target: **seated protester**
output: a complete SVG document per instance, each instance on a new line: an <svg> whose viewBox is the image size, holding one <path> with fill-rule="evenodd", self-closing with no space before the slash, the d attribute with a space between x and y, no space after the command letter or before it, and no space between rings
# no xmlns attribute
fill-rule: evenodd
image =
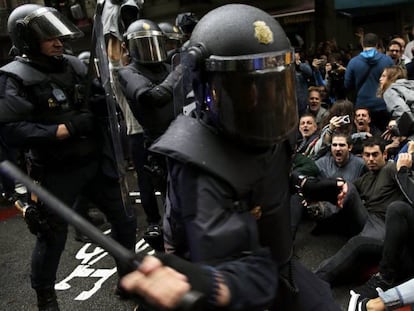
<svg viewBox="0 0 414 311"><path fill-rule="evenodd" d="M361 298L361 295L354 293L356 292L351 291L351 297L349 305L347 310L350 311L356 310L354 311L376 311L399 310L401 311L406 310L411 310L414 306L414 278L413 278L397 286L391 288L385 291L378 291L378 296L380 297L371 299L367 298ZM410 309L403 308L406 306L411 306Z"/></svg>
<svg viewBox="0 0 414 311"><path fill-rule="evenodd" d="M387 158L388 161L396 161L397 159L398 154L407 142L407 137L405 136L401 136L397 124L396 119L391 119L388 124L386 130L382 133L381 137L385 140L386 144Z"/></svg>
<svg viewBox="0 0 414 311"><path fill-rule="evenodd" d="M302 184L302 191L307 201L328 200L337 204L344 216L349 218L345 233L352 236L338 252L321 263L315 273L322 279L332 284L349 281L349 277L357 275L365 268L379 261L381 255L385 233L385 215L388 207L393 201L405 199L396 181L396 170L395 163L386 162L385 144L381 138L371 137L364 141L363 158L369 171L357 179L353 183L334 180L318 188L318 183L306 180ZM337 198L335 191L340 190Z"/></svg>
<svg viewBox="0 0 414 311"><path fill-rule="evenodd" d="M316 142L319 138L319 134L318 129L315 118L313 114L308 113L301 116L299 122L299 127L300 137L298 138L297 145L296 153L300 153L306 156L312 155L312 151Z"/></svg>
<svg viewBox="0 0 414 311"><path fill-rule="evenodd" d="M381 131L374 125L371 122L370 112L368 108L355 108L354 118L353 122L354 124L352 132L352 139L354 148L352 152L357 155L361 155L362 151L362 141L368 137L375 136L381 136Z"/></svg>
<svg viewBox="0 0 414 311"><path fill-rule="evenodd" d="M353 114L354 110L353 103L347 100L339 100L328 110L328 114L325 118L322 123L322 127L320 136L320 140L316 143L315 150L315 154L314 158L317 159L328 151L331 140L331 137L334 132L339 132L351 135L352 127L349 121L353 119Z"/></svg>
<svg viewBox="0 0 414 311"><path fill-rule="evenodd" d="M322 95L319 88L317 87L309 87L308 106L306 112L311 114L314 115L316 122L319 128L322 121L326 116L328 114L328 110L325 108L321 106L322 102Z"/></svg>
<svg viewBox="0 0 414 311"><path fill-rule="evenodd" d="M350 152L352 148L350 137L343 133L334 133L332 138L331 151L315 161L315 164L319 170L318 179L333 178L340 178L350 182L352 182L366 172L364 161L360 158L355 156ZM309 215L316 220L326 219L342 210L335 205L327 201L318 201L306 202L298 194L294 194L291 198L291 222L293 232L295 233L305 209Z"/></svg>
<svg viewBox="0 0 414 311"><path fill-rule="evenodd" d="M386 231L382 256L379 267L379 272L373 275L369 281L362 286L355 289L355 293L359 294L361 298L374 298L378 297L377 287L386 290L414 276L414 244L411 242L414 237L414 210L412 207L414 200L414 180L412 174L412 154L414 151L414 142L410 142L408 152L400 154L396 165L397 169L397 179L408 203L404 201L396 201L391 204L386 215Z"/></svg>

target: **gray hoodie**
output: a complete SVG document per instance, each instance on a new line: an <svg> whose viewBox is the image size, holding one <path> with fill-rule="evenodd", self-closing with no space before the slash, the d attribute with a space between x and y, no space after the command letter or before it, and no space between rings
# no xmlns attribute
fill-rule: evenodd
<svg viewBox="0 0 414 311"><path fill-rule="evenodd" d="M394 117L399 117L405 112L414 112L414 80L399 79L392 84L384 93L383 96L388 112Z"/></svg>

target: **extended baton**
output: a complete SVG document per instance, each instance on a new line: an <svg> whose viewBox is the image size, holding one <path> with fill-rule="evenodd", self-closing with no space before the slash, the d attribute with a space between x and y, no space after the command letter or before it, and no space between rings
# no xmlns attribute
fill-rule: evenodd
<svg viewBox="0 0 414 311"><path fill-rule="evenodd" d="M139 267L141 261L145 255L141 254L137 254L127 249L110 237L102 233L101 231L75 212L65 204L45 189L35 182L12 163L8 161L4 161L0 163L0 174L6 175L11 178L21 183L31 192L37 195L44 204L69 224L73 226L89 238L95 243L104 249L115 258L122 262L127 263L131 268L136 269ZM200 311L204 309L204 294L194 291L188 291L182 298L176 310L179 311Z"/></svg>

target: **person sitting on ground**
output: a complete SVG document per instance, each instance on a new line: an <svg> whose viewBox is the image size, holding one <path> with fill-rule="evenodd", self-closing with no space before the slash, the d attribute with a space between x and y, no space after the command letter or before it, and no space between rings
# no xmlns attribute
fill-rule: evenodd
<svg viewBox="0 0 414 311"><path fill-rule="evenodd" d="M308 113L301 116L299 122L299 128L300 136L298 139L297 144L296 153L300 153L306 156L312 155L312 151L316 142L319 138L319 134L318 129L315 118L313 114Z"/></svg>
<svg viewBox="0 0 414 311"><path fill-rule="evenodd" d="M355 293L351 291L351 299L348 307L348 311L376 311L399 310L401 311L406 310L406 311L411 310L414 306L414 278L413 278L397 286L391 288L386 291L379 291L378 294L379 297L371 299L368 298L360 299L360 295ZM406 306L411 306L410 309L403 308Z"/></svg>
<svg viewBox="0 0 414 311"><path fill-rule="evenodd" d="M314 182L303 181L302 191L306 199L310 201L327 200L332 196L332 189L339 189L338 201L334 198L331 202L335 202L349 220L345 229L347 234L352 236L340 250L331 257L324 260L315 271L318 276L332 285L336 283L349 281L350 277L357 275L368 266L378 263L381 255L385 231L385 214L389 205L396 200L404 200L404 197L395 179L396 171L395 163L386 161L385 145L382 139L378 137L370 137L364 141L363 158L369 171L352 183L334 180L332 188L322 187L323 191L315 191Z"/></svg>
<svg viewBox="0 0 414 311"><path fill-rule="evenodd" d="M347 181L352 182L363 174L366 170L364 162L361 158L355 156L350 152L352 148L350 137L343 133L334 133L332 138L331 151L314 162L319 170L319 174L316 177L320 179L329 178L342 178ZM296 233L299 223L303 216L305 210L313 219L318 220L326 219L342 210L337 207L337 206L327 201L306 202L298 193L292 195L291 200L291 223L293 233Z"/></svg>
<svg viewBox="0 0 414 311"><path fill-rule="evenodd" d="M362 151L362 141L368 137L375 136L380 136L381 132L376 126L372 124L370 114L369 108L360 107L362 108L356 108L355 110L353 123L354 123L352 134L352 139L354 148L353 149L353 153L357 155L361 155Z"/></svg>
<svg viewBox="0 0 414 311"><path fill-rule="evenodd" d="M353 107L353 103L348 100L337 100L333 106L328 110L328 115L324 119L322 123L322 127L319 141L316 143L315 150L315 154L314 158L316 159L325 154L329 149L331 141L332 134L335 132L346 133L344 134L350 135L352 130L352 126L350 122L353 118L354 109Z"/></svg>
<svg viewBox="0 0 414 311"><path fill-rule="evenodd" d="M381 136L386 142L387 160L396 161L398 154L401 150L407 143L407 137L400 134L397 123L395 118L390 120L386 129L381 135Z"/></svg>
<svg viewBox="0 0 414 311"><path fill-rule="evenodd" d="M307 90L309 91L308 102L308 107L306 111L308 113L310 113L314 115L316 123L319 126L328 113L327 109L321 106L322 100L322 96L320 91L318 87L311 87Z"/></svg>
<svg viewBox="0 0 414 311"><path fill-rule="evenodd" d="M412 165L413 161L412 154L414 151L414 142L410 141L408 152L400 154L397 163L397 179L403 193L404 193L406 201L396 201L392 203L388 209L386 216L386 231L382 256L379 267L379 272L375 274L363 285L355 289L354 292L360 295L361 298L374 298L378 297L378 293L376 289L386 290L410 278L414 277L414 245L410 242L414 236L414 210L412 207L414 200L414 180L412 176Z"/></svg>

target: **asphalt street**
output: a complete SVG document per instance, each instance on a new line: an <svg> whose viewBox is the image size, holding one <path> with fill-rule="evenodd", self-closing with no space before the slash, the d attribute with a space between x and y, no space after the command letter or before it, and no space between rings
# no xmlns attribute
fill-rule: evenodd
<svg viewBox="0 0 414 311"><path fill-rule="evenodd" d="M73 228L69 228L69 235L59 268L56 283L57 294L61 311L94 310L133 310L137 303L118 299L114 294L117 278L115 264L111 256L101 248L93 244L75 241ZM14 311L21 310L37 310L35 293L30 286L30 260L35 240L34 236L29 232L21 215L17 214L12 206L0 206L0 249L0 310ZM305 222L301 227L296 238L295 249L295 254L309 269L315 269L320 261L334 253L344 242L343 238L331 235L315 236L311 234L313 222ZM139 228L137 232L137 243L136 250L151 254L152 250L142 239L142 235L145 228L145 219L141 206L137 202ZM333 289L334 295L339 304L346 310L350 285ZM138 191L131 172L128 180L130 191ZM109 228L102 228L103 231Z"/></svg>

